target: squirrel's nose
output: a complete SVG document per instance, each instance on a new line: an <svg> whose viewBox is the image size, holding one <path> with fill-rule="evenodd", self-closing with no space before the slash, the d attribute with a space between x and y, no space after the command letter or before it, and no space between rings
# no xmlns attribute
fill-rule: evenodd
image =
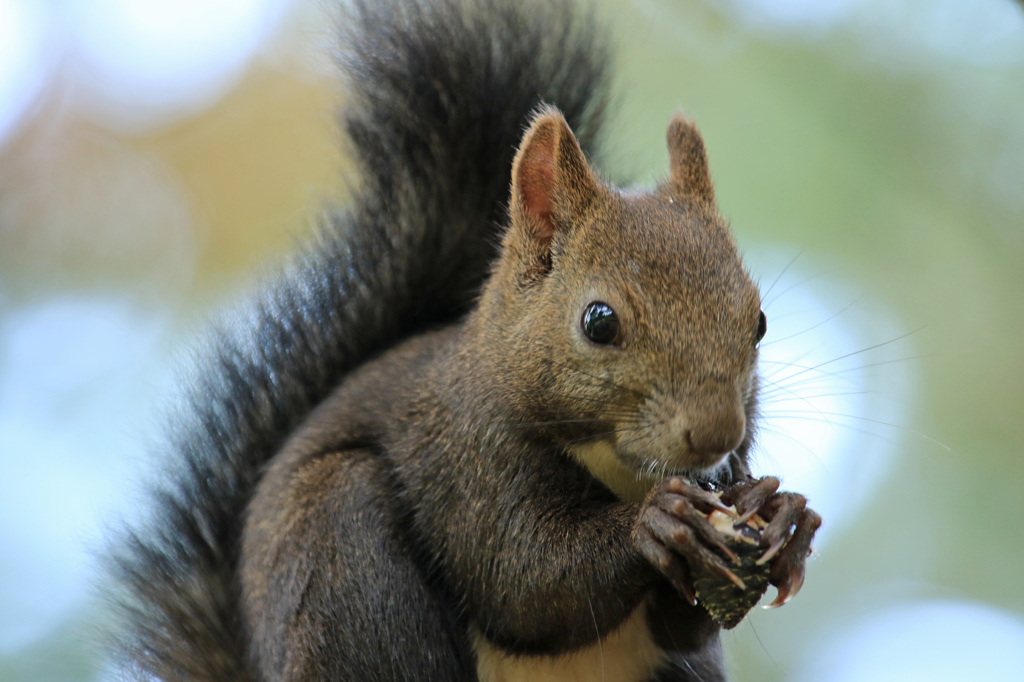
<svg viewBox="0 0 1024 682"><path fill-rule="evenodd" d="M745 435L745 416L739 407L724 407L714 410L700 410L687 414L688 427L684 435L687 445L692 453L700 455L719 456L732 451L741 444Z"/></svg>

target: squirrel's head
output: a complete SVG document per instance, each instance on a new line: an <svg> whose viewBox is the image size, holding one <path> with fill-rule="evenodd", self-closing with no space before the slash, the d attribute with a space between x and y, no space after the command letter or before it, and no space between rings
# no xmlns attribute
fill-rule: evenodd
<svg viewBox="0 0 1024 682"><path fill-rule="evenodd" d="M505 398L522 417L524 426L553 435L614 490L630 484L608 479L630 477L638 485L668 473L713 471L733 452L744 453L750 441L757 390L757 346L765 329L758 290L745 271L728 227L717 213L703 141L696 127L679 115L669 125L670 178L650 193L619 190L601 181L591 169L561 113L546 107L535 117L520 146L513 167L509 226L499 261L483 295L477 318L484 326Z"/></svg>

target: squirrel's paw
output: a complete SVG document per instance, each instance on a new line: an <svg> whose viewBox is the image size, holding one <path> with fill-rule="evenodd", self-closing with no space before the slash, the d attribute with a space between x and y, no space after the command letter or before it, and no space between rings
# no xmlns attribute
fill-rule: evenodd
<svg viewBox="0 0 1024 682"><path fill-rule="evenodd" d="M708 514L716 510L734 517L737 513L725 505L714 495L688 483L680 477L671 477L657 484L648 495L633 532L634 539L641 554L672 583L675 588L692 604L697 604L689 568L697 572L719 575L744 590L744 583L729 567L719 554L711 550L709 546L717 548L720 553L734 562L738 561L736 554L724 543L724 536L715 529L708 520Z"/></svg>
<svg viewBox="0 0 1024 682"><path fill-rule="evenodd" d="M740 483L728 488L722 493L721 502L735 507L743 521L757 514L768 523L761 535L761 544L766 550L757 562L770 562L770 573L769 582L778 588L778 596L767 608L782 606L800 591L804 581L806 559L810 553L812 538L823 520L817 513L806 507L806 499L801 495L789 492L778 492L780 481L772 476Z"/></svg>

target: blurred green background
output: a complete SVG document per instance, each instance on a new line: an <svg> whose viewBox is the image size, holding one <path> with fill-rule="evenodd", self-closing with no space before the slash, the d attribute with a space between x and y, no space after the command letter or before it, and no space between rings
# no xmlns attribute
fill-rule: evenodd
<svg viewBox="0 0 1024 682"><path fill-rule="evenodd" d="M1024 457L1024 351L1024 11L1010 0L730 0L613 0L597 4L618 41L618 103L602 170L619 181L651 183L665 172L664 126L678 109L695 119L705 135L720 204L766 293L769 335L765 340L766 405L760 467L811 498L827 519L803 592L783 609L756 613L723 638L734 680L1018 679L1024 643ZM106 526L138 514L139 481L153 465L145 455L184 349L218 308L233 300L309 232L322 201L341 197L345 165L331 117L343 102L332 75L329 23L321 5L293 0L233 2L0 2L0 160L0 681L110 679L95 640L104 615L93 592L95 555Z"/></svg>

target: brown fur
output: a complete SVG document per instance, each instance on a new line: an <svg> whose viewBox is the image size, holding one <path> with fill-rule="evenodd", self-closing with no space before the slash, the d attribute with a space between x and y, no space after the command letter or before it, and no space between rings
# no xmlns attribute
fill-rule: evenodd
<svg viewBox="0 0 1024 682"><path fill-rule="evenodd" d="M264 679L471 679L505 661L538 660L551 669L598 647L614 632L643 632L647 644L627 647L646 659L622 669L658 669L659 679L723 679L716 629L704 611L681 600L639 550L634 536L648 499L641 501L646 487L669 472L726 483L744 475L757 389L755 367L759 298L724 223L716 213L703 146L695 127L678 117L670 126L671 180L651 194L629 194L603 184L590 169L569 127L556 110L542 109L527 132L513 165L510 222L497 263L475 310L461 323L406 343L351 375L292 438L270 465L249 507L243 541L241 579L254 660ZM619 315L622 335L613 346L595 345L580 332L580 315L590 301L606 301ZM617 468L600 465L586 453L601 451L618 456ZM648 599L652 604L637 631L637 611ZM628 477L645 480L638 492Z"/></svg>

